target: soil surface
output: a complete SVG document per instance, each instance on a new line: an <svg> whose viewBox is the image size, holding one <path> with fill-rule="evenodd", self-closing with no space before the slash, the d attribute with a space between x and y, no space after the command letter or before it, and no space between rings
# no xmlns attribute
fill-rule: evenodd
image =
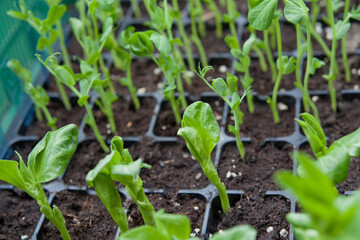
<svg viewBox="0 0 360 240"><path fill-rule="evenodd" d="M150 121L153 114L155 103L156 105L156 99L150 98L140 98L140 110L137 112L131 100L120 98L113 103L113 110L115 121L117 131L115 135L125 136L138 136L145 135L149 127ZM95 105L93 112L100 133L110 139L114 136L111 132L110 125L108 119L102 111ZM84 129L85 133L90 136L94 136L93 131L87 124Z"/></svg>
<svg viewBox="0 0 360 240"><path fill-rule="evenodd" d="M294 131L295 124L294 121L295 113L294 104L295 100L291 98L287 97L278 97L278 103L284 104L289 109L281 111L279 109L280 122L276 124L274 123L272 111L267 103L263 101L257 101L254 97L254 103L255 113L251 114L249 113L247 105L245 100L241 105L241 109L245 115L244 120L244 124L240 126L240 135L243 136L250 137L254 140L262 142L267 137L275 137L286 136L291 135ZM227 125L231 124L232 125L234 124L233 117L230 111L229 112L227 121ZM231 136L234 135L226 130L226 133Z"/></svg>
<svg viewBox="0 0 360 240"><path fill-rule="evenodd" d="M136 87L138 92L151 92L159 90L162 90L163 82L164 78L162 72L158 67L152 60L148 59L142 59L136 58L138 59L133 60L131 67L132 78L134 87ZM126 76L125 72L118 70L113 65L110 69L111 74L111 78L114 83L115 88L116 92L125 95L130 95L128 88L120 84L119 79Z"/></svg>
<svg viewBox="0 0 360 240"><path fill-rule="evenodd" d="M257 239L261 240L288 239L288 235L286 238L280 237L280 231L284 228L288 234L289 232L289 225L285 218L286 214L290 212L290 201L284 197L278 196L264 196L264 194L249 194L247 195L239 196L242 198L233 203L229 213L225 215L221 212L219 199L218 198L215 205L213 201L213 206L216 205L216 209L214 209L210 218L213 223L210 227L210 233L214 233L220 230L225 230L240 224L248 224L255 228L258 232ZM274 229L270 232L267 232L271 226Z"/></svg>
<svg viewBox="0 0 360 240"><path fill-rule="evenodd" d="M154 129L154 134L158 136L176 136L177 132L180 128L180 124L178 125L177 126L176 121L172 110L169 102L163 102L162 107L157 118L157 120ZM223 113L223 101L218 98L204 98L206 97L199 99L202 101L208 103L211 107L217 120L218 120L218 124L220 124ZM183 111L181 111L181 116L183 113ZM189 101L188 104L190 104Z"/></svg>
<svg viewBox="0 0 360 240"><path fill-rule="evenodd" d="M229 189L243 190L247 192L264 192L268 190L281 190L273 181L273 177L274 173L281 169L285 169L292 170L293 166L293 162L290 156L293 150L293 146L290 144L270 142L264 145L265 146L254 144L245 144L245 159L243 162L235 143L228 144L223 148L218 169L220 177L225 184L228 190Z"/></svg>
<svg viewBox="0 0 360 240"><path fill-rule="evenodd" d="M41 213L40 208L37 204L35 200L31 198L28 194L19 190L15 191L7 190L0 190L0 209L2 209L0 212L0 240L15 239L19 239L24 236L27 236L28 240L32 236Z"/></svg>
<svg viewBox="0 0 360 240"><path fill-rule="evenodd" d="M144 141L143 143L136 144L130 147L130 153L134 154L133 159L137 159L139 157L146 163L152 165L151 169L142 168L140 176L143 182L143 186L146 188L150 188L155 189L162 188L169 192L175 192L179 189L198 189L206 187L210 182L203 172L199 163L192 157L187 148L184 141L182 139L177 143L162 143L148 144ZM212 159L214 160L215 151L213 151ZM186 179L186 181L179 181L179 179Z"/></svg>
<svg viewBox="0 0 360 240"><path fill-rule="evenodd" d="M342 58L337 58L337 66L339 66L340 73L338 77L333 81L334 87L338 91L345 89L353 89L357 90L360 86L360 56L352 55L348 57L351 75L351 79L349 83L346 82L345 77L345 72L343 64ZM328 80L321 76L329 74L329 59L325 57L319 57L319 59L325 62L326 66L316 70L315 75L310 75L309 84L309 90L328 90ZM306 69L306 65L307 61L305 59L303 67L303 71L307 70Z"/></svg>
<svg viewBox="0 0 360 240"><path fill-rule="evenodd" d="M205 77L207 81L211 84L213 79L220 78L224 78L222 79L226 80L226 72L230 72L231 70L231 63L230 59L216 58L214 58L209 61L209 65L213 67L213 70L209 70L206 75ZM191 78L192 82L192 85L188 85L184 82L184 90L193 96L199 96L207 92L212 92L212 91L202 79L194 72L193 73L194 77ZM198 64L199 60L196 60L195 63Z"/></svg>
<svg viewBox="0 0 360 240"><path fill-rule="evenodd" d="M202 227L202 223L204 219L205 210L206 206L206 201L197 195L183 194L176 196L172 196L165 194L149 194L148 198L150 202L154 207L155 211L163 209L168 213L181 214L188 216L190 220L191 228L193 234L194 232L198 238L201 232ZM136 205L132 200L128 200L125 204L126 207L129 211L128 217L129 223L129 228L131 228L142 225L144 224L142 218L141 214ZM200 231L196 233L195 229Z"/></svg>
<svg viewBox="0 0 360 240"><path fill-rule="evenodd" d="M83 192L77 192L65 191L63 192L57 193L54 199L53 204L59 207L65 219L67 228L72 239L76 239L80 240L87 239L114 239L117 230L117 226L104 206L96 195L89 195ZM62 239L60 234L51 222L45 221L42 233L43 239Z"/></svg>
<svg viewBox="0 0 360 240"><path fill-rule="evenodd" d="M48 108L52 116L57 118L57 129L68 124L73 123L79 127L83 117L85 113L85 107L80 107L77 103L77 98L71 98L70 101L71 101L72 109L68 112L63 106L63 104L60 99L51 99L48 105ZM51 128L47 126L47 122L45 116L43 121L39 122L34 115L34 121L28 128L24 128L20 130L20 134L31 136L37 136L41 138L49 131L51 131Z"/></svg>
<svg viewBox="0 0 360 240"><path fill-rule="evenodd" d="M92 141L87 141L78 145L78 148L73 156L67 169L64 176L64 181L66 184L80 186L88 186L85 180L87 173L96 166L99 161L104 158L106 154L102 150L98 142Z"/></svg>

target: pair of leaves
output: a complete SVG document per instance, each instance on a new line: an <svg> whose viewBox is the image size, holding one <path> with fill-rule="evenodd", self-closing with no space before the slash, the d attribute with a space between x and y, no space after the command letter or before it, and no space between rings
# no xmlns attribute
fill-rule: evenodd
<svg viewBox="0 0 360 240"><path fill-rule="evenodd" d="M20 155L20 171L18 162L7 160L0 160L0 179L9 183L27 192L34 197L31 193L34 190L30 189L37 183L44 183L53 180L62 174L65 170L69 162L77 147L78 141L78 130L75 124L69 124L55 131L49 132L44 137L34 148L28 156L28 166L27 168Z"/></svg>
<svg viewBox="0 0 360 240"><path fill-rule="evenodd" d="M282 74L286 75L292 73L296 68L296 60L293 56L289 58L288 56L282 56L282 66L283 64ZM278 70L282 70L280 68L280 58L278 58L276 62Z"/></svg>

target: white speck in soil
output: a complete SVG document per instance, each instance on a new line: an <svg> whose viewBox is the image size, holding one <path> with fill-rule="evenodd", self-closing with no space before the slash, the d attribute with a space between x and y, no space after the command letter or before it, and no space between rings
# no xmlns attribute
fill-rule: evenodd
<svg viewBox="0 0 360 240"><path fill-rule="evenodd" d="M283 92L287 91L283 88L282 88L278 91Z"/></svg>
<svg viewBox="0 0 360 240"><path fill-rule="evenodd" d="M319 100L319 96L314 96L313 95L312 100L314 103L318 101Z"/></svg>
<svg viewBox="0 0 360 240"><path fill-rule="evenodd" d="M234 163L235 161L235 159L232 159L231 162Z"/></svg>
<svg viewBox="0 0 360 240"><path fill-rule="evenodd" d="M220 115L216 115L215 119L216 117L216 120L221 120L222 118L222 116Z"/></svg>
<svg viewBox="0 0 360 240"><path fill-rule="evenodd" d="M183 156L182 154L183 158L187 158L191 156L187 153L183 153Z"/></svg>
<svg viewBox="0 0 360 240"><path fill-rule="evenodd" d="M175 202L174 205L174 207L180 207L180 203Z"/></svg>
<svg viewBox="0 0 360 240"><path fill-rule="evenodd" d="M142 94L146 92L146 88L144 87L140 88L137 90L138 95L139 94Z"/></svg>
<svg viewBox="0 0 360 240"><path fill-rule="evenodd" d="M318 21L315 25L315 31L319 34L321 35L323 33L322 24L319 22Z"/></svg>
<svg viewBox="0 0 360 240"><path fill-rule="evenodd" d="M269 233L273 231L275 229L271 226L269 227L265 230Z"/></svg>
<svg viewBox="0 0 360 240"><path fill-rule="evenodd" d="M220 104L220 102L219 101L215 101L215 106L219 106Z"/></svg>
<svg viewBox="0 0 360 240"><path fill-rule="evenodd" d="M195 237L197 235L195 233L191 233L190 236L191 237Z"/></svg>
<svg viewBox="0 0 360 240"><path fill-rule="evenodd" d="M288 106L286 104L279 102L277 105L277 106L280 111L284 111L288 110Z"/></svg>
<svg viewBox="0 0 360 240"><path fill-rule="evenodd" d="M132 125L133 124L132 121L129 121L126 125L127 128L130 128Z"/></svg>
<svg viewBox="0 0 360 240"><path fill-rule="evenodd" d="M219 66L219 72L224 73L228 72L227 71L227 66L226 65L223 65Z"/></svg>
<svg viewBox="0 0 360 240"><path fill-rule="evenodd" d="M161 127L162 130L166 130L167 128L165 125Z"/></svg>
<svg viewBox="0 0 360 240"><path fill-rule="evenodd" d="M162 72L160 68L158 67L156 67L153 71L154 76L155 75L158 75Z"/></svg>
<svg viewBox="0 0 360 240"><path fill-rule="evenodd" d="M187 71L187 75L188 77L193 78L195 75L193 71Z"/></svg>
<svg viewBox="0 0 360 240"><path fill-rule="evenodd" d="M196 182L197 181L201 178L202 174L203 173L198 173L195 177Z"/></svg>
<svg viewBox="0 0 360 240"><path fill-rule="evenodd" d="M326 27L325 30L325 32L326 36L325 36L327 40L332 40L333 39L333 35L332 30L330 27Z"/></svg>
<svg viewBox="0 0 360 240"><path fill-rule="evenodd" d="M354 85L353 88L355 90L359 90L360 86L359 88L359 85Z"/></svg>
<svg viewBox="0 0 360 240"><path fill-rule="evenodd" d="M195 228L194 230L197 235L200 231L200 229L199 228Z"/></svg>
<svg viewBox="0 0 360 240"><path fill-rule="evenodd" d="M194 210L197 211L199 210L199 207L198 206L194 206Z"/></svg>
<svg viewBox="0 0 360 240"><path fill-rule="evenodd" d="M28 235L22 235L21 238L21 240L25 240L28 239Z"/></svg>
<svg viewBox="0 0 360 240"><path fill-rule="evenodd" d="M357 69L356 68L352 68L351 71L351 73L355 75L356 73L357 75Z"/></svg>
<svg viewBox="0 0 360 240"><path fill-rule="evenodd" d="M159 161L159 165L162 167L166 166L165 165L163 161Z"/></svg>
<svg viewBox="0 0 360 240"><path fill-rule="evenodd" d="M157 87L160 91L163 87L163 82L160 82L157 84Z"/></svg>
<svg viewBox="0 0 360 240"><path fill-rule="evenodd" d="M285 238L286 237L288 236L288 231L284 229L281 229L280 233L279 233L281 237Z"/></svg>

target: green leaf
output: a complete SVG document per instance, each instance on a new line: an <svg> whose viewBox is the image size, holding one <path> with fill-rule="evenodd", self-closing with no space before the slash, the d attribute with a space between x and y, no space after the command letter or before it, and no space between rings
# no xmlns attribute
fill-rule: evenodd
<svg viewBox="0 0 360 240"><path fill-rule="evenodd" d="M250 0L248 1L250 5L250 8L253 8L260 4L263 0Z"/></svg>
<svg viewBox="0 0 360 240"><path fill-rule="evenodd" d="M169 238L168 237L161 234L158 230L151 226L147 225L143 225L143 226L133 228L133 229L122 234L121 235L119 239L120 240L165 240L169 240Z"/></svg>
<svg viewBox="0 0 360 240"><path fill-rule="evenodd" d="M121 32L118 39L119 44L121 47L128 48L128 42L130 38L134 33L135 32L135 28L134 26L130 26L125 29L126 30L121 31Z"/></svg>
<svg viewBox="0 0 360 240"><path fill-rule="evenodd" d="M357 130L352 133L345 136L338 140L336 141L347 147L348 151L348 154L352 157L359 157L360 155L360 128L357 129Z"/></svg>
<svg viewBox="0 0 360 240"><path fill-rule="evenodd" d="M284 12L285 18L290 22L294 24L305 24L309 19L308 11L306 10L299 4L295 1L289 1L288 4L285 5Z"/></svg>
<svg viewBox="0 0 360 240"><path fill-rule="evenodd" d="M296 59L293 57L284 56L282 57L283 65L283 74L286 75L292 73L296 68ZM277 63L278 70L280 66L280 61L278 57L276 64Z"/></svg>
<svg viewBox="0 0 360 240"><path fill-rule="evenodd" d="M226 97L229 93L229 90L226 83L225 82L222 78L217 78L212 80L212 85L217 93L222 97Z"/></svg>
<svg viewBox="0 0 360 240"><path fill-rule="evenodd" d="M311 228L315 225L314 224L313 220L309 214L305 213L290 213L286 215L286 219L289 223L294 225L296 227L307 228Z"/></svg>
<svg viewBox="0 0 360 240"><path fill-rule="evenodd" d="M83 23L80 19L74 18L69 18L70 26L71 24L72 31L79 43L80 42L81 42L85 34L85 27Z"/></svg>
<svg viewBox="0 0 360 240"><path fill-rule="evenodd" d="M174 238L175 237L178 239L188 239L189 235L190 235L191 231L190 221L188 217L184 215L174 214L169 214L161 212L155 212L154 215L155 224L157 229L162 235L167 236Z"/></svg>
<svg viewBox="0 0 360 240"><path fill-rule="evenodd" d="M248 19L250 23L256 30L261 31L265 30L270 26L275 14L276 9L278 1L279 0L262 0L260 4L259 2L255 7L250 10L248 15Z"/></svg>
<svg viewBox="0 0 360 240"><path fill-rule="evenodd" d="M76 84L76 80L70 70L65 67L66 66L60 66L60 65L55 67L55 71L57 75L61 81L63 83L69 87L71 87L75 85Z"/></svg>
<svg viewBox="0 0 360 240"><path fill-rule="evenodd" d="M221 233L217 233L210 239L215 240L256 240L257 231L255 229L248 225L240 225L242 226L237 226L227 230L223 231Z"/></svg>
<svg viewBox="0 0 360 240"><path fill-rule="evenodd" d="M112 174L111 173L111 166L119 164L123 161L119 160L121 159L121 157L118 151L112 151L111 153L107 155L101 160L98 163L92 170L87 173L86 177L86 181L90 187L92 187L97 176L102 173L108 175Z"/></svg>
<svg viewBox="0 0 360 240"><path fill-rule="evenodd" d="M42 183L50 181L56 178L62 174L65 170L69 162L77 147L78 141L78 127L74 124L69 124L55 131L49 132L44 137L34 148L31 152L28 157L28 166L31 171L38 182Z"/></svg>
<svg viewBox="0 0 360 240"><path fill-rule="evenodd" d="M360 4L359 7L358 5L356 9L355 6L350 12L349 14L351 18L356 19L354 20L360 21Z"/></svg>
<svg viewBox="0 0 360 240"><path fill-rule="evenodd" d="M112 139L111 144L111 150L114 151L116 150L117 151L121 154L124 149L124 144L122 138L118 136L114 136Z"/></svg>
<svg viewBox="0 0 360 240"><path fill-rule="evenodd" d="M343 22L342 20L338 20L335 25L335 34L336 40L343 39L341 38L345 37L351 26L352 25L348 22Z"/></svg>
<svg viewBox="0 0 360 240"><path fill-rule="evenodd" d="M18 78L24 82L29 83L31 83L32 79L32 75L30 71L27 69L22 67L21 63L17 60L16 59L12 59L7 62L7 66L12 72L16 74Z"/></svg>
<svg viewBox="0 0 360 240"><path fill-rule="evenodd" d="M136 160L136 161L128 163L122 163L115 165L111 166L111 173L114 177L114 179L117 179L117 177L134 177L134 178L140 174L140 172L142 165L142 160L140 159Z"/></svg>
<svg viewBox="0 0 360 240"><path fill-rule="evenodd" d="M208 160L212 151L216 145L219 140L220 134L220 129L212 110L209 104L197 101L186 108L181 123L181 127L177 134L181 136L186 140L186 144L192 155L201 163Z"/></svg>
<svg viewBox="0 0 360 240"><path fill-rule="evenodd" d="M303 121L296 119L296 120L299 124L304 132L304 133L308 140L314 154L317 158L325 154L326 154L327 150L326 141L326 137L324 132L319 122L311 115L307 113L303 113L299 115L305 120Z"/></svg>
<svg viewBox="0 0 360 240"><path fill-rule="evenodd" d="M165 56L169 55L171 50L171 46L169 41L167 37L156 32L151 35L150 39L154 44L161 54L165 55Z"/></svg>
<svg viewBox="0 0 360 240"><path fill-rule="evenodd" d="M152 41L151 41L148 33L146 32L136 32L130 37L129 42L130 49L133 54L140 57L144 57L151 56L153 53L154 49Z"/></svg>
<svg viewBox="0 0 360 240"><path fill-rule="evenodd" d="M48 39L44 37L40 37L38 40L36 48L39 51L43 51L49 44L50 46Z"/></svg>
<svg viewBox="0 0 360 240"><path fill-rule="evenodd" d="M226 82L231 93L239 91L238 90L238 78L235 76L227 72L226 78Z"/></svg>
<svg viewBox="0 0 360 240"><path fill-rule="evenodd" d="M18 162L10 160L0 160L0 180L2 180L16 187L25 191L26 189L26 185L24 180L19 170L19 166Z"/></svg>
<svg viewBox="0 0 360 240"><path fill-rule="evenodd" d="M15 10L10 10L6 12L7 15L13 18L23 20L27 20L27 16L20 12L14 11Z"/></svg>
<svg viewBox="0 0 360 240"><path fill-rule="evenodd" d="M311 68L310 70L310 74L314 75L316 70L326 65L324 61L317 59L319 58L313 57L312 60Z"/></svg>
<svg viewBox="0 0 360 240"><path fill-rule="evenodd" d="M60 20L66 11L66 5L62 4L60 5L53 5L49 10L47 17L44 21L43 24L49 29L58 21Z"/></svg>
<svg viewBox="0 0 360 240"><path fill-rule="evenodd" d="M102 42L107 41L105 40L109 37L113 30L113 19L110 17L108 17L105 21L104 25L103 26L103 32L99 41L102 43Z"/></svg>
<svg viewBox="0 0 360 240"><path fill-rule="evenodd" d="M251 50L253 45L256 41L256 36L255 34L251 34L249 38L244 42L243 47L243 51L245 56L248 56Z"/></svg>

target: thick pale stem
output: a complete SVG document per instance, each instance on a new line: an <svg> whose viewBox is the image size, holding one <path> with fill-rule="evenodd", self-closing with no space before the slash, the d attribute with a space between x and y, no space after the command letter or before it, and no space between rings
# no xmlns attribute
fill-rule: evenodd
<svg viewBox="0 0 360 240"><path fill-rule="evenodd" d="M136 89L133 84L132 80L131 65L130 63L128 67L126 70L126 75L128 86L129 92L136 110L137 112L140 108L140 102L138 96L136 94Z"/></svg>
<svg viewBox="0 0 360 240"><path fill-rule="evenodd" d="M61 20L59 20L56 24L57 34L58 32L58 37L62 54L62 57L65 64L67 66L71 69L72 69L71 61L70 60L69 53L68 53L65 41L63 30L61 22Z"/></svg>
<svg viewBox="0 0 360 240"><path fill-rule="evenodd" d="M277 74L277 71L275 62L269 45L268 30L264 30L263 32L264 42L264 50L268 61L272 72L272 82L275 82Z"/></svg>
<svg viewBox="0 0 360 240"><path fill-rule="evenodd" d="M341 39L342 57L345 73L345 78L346 82L350 82L351 80L351 76L350 67L348 62L347 47L347 42L346 35ZM349 10L350 0L346 0L345 2L344 13L344 20L342 21L346 21L345 20Z"/></svg>
<svg viewBox="0 0 360 240"><path fill-rule="evenodd" d="M56 120L52 117L50 112L49 111L46 106L42 106L41 109L43 112L47 120L49 128L50 126L51 128L52 131L56 130Z"/></svg>
<svg viewBox="0 0 360 240"><path fill-rule="evenodd" d="M237 108L232 110L234 118L234 126L235 130L236 144L241 157L243 162L245 162L245 153L244 146L241 140L240 135L240 122L239 115L240 109L238 106ZM250 95L249 93L248 95Z"/></svg>
<svg viewBox="0 0 360 240"><path fill-rule="evenodd" d="M211 158L207 159L205 159L200 163L203 171L209 179L211 182L217 189L218 190L221 202L223 213L226 214L229 212L230 206L228 195L227 195L225 186L221 181L213 164L211 160Z"/></svg>
<svg viewBox="0 0 360 240"><path fill-rule="evenodd" d="M142 17L141 12L139 6L139 4L137 0L130 0L132 8L133 8L133 11L136 18L140 18Z"/></svg>
<svg viewBox="0 0 360 240"><path fill-rule="evenodd" d="M328 77L329 77L328 81L331 100L331 107L334 112L336 112L337 108L336 103L336 91L333 85L334 77L335 77L336 57L336 49L337 41L334 33L336 32L335 27L334 14L333 16L332 4L331 0L327 0L326 5L327 12L331 28L332 28L333 36L334 34L332 41L331 52L330 65Z"/></svg>

